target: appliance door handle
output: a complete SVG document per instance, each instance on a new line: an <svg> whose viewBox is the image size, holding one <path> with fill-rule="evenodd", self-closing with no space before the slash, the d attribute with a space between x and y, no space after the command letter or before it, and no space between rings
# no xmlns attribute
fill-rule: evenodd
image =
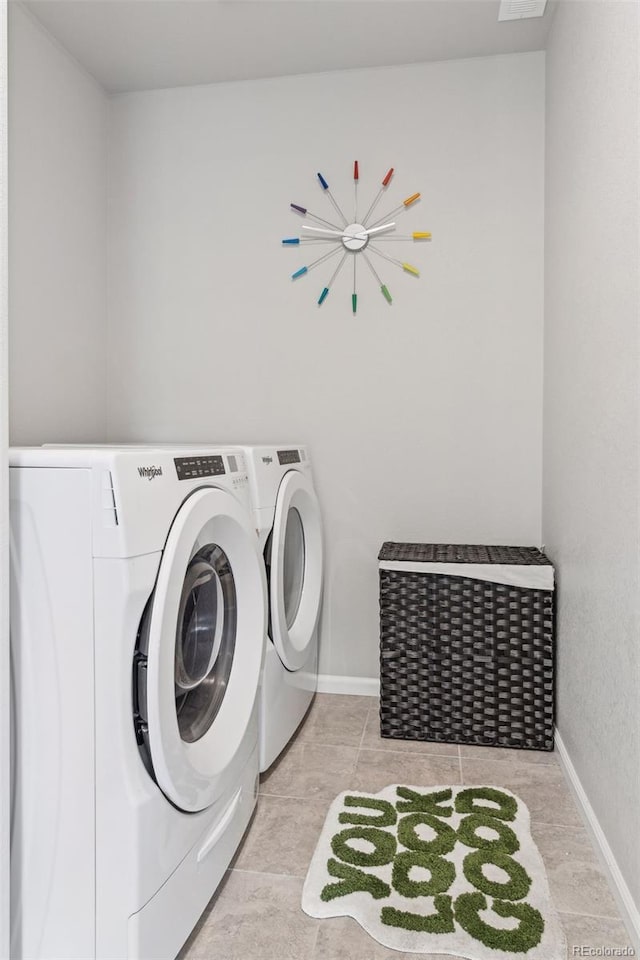
<svg viewBox="0 0 640 960"><path fill-rule="evenodd" d="M240 788L229 803L221 819L215 826L200 849L197 855L197 861L198 863L205 859L226 829L235 814L240 802L242 795L242 788Z"/></svg>

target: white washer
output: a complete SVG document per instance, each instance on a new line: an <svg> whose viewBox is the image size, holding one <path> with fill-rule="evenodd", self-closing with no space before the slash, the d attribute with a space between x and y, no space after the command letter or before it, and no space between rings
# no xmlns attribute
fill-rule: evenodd
<svg viewBox="0 0 640 960"><path fill-rule="evenodd" d="M311 465L306 448L299 445L243 446L251 487L256 527L265 558L269 596L269 625L260 695L260 768L262 772L272 764L290 740L305 714L317 688L318 622L322 598L323 572L323 551L321 515L313 484Z"/></svg>
<svg viewBox="0 0 640 960"><path fill-rule="evenodd" d="M258 770L258 693L266 625L266 582L251 512L248 478L239 451L228 448L140 448L28 448L11 450L12 670L15 726L12 838L12 958L171 960L178 953L223 875L251 817L256 802Z"/></svg>

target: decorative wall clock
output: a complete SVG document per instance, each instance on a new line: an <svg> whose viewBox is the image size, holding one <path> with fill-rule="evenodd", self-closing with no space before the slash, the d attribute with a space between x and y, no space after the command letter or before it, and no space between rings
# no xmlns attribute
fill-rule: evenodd
<svg viewBox="0 0 640 960"><path fill-rule="evenodd" d="M405 211L420 199L421 193L411 194L397 207L378 219L372 220L374 211L385 193L394 174L394 168L389 169L381 182L381 186L365 214L359 215L359 164L355 160L353 173L354 189L354 211L352 221L347 217L331 193L328 183L321 173L316 174L324 194L332 205L338 218L338 223L327 220L310 212L306 207L291 202L291 209L298 215L314 222L302 224L303 236L284 238L282 244L291 246L314 245L324 245L332 247L328 252L295 271L291 276L294 281L341 253L341 258L320 294L317 303L323 305L338 275L350 257L353 269L352 312L356 314L358 301L357 284L357 269L359 260L365 263L384 297L390 305L392 298L387 285L381 278L371 260L374 255L400 268L407 273L419 277L419 271L415 266L391 256L379 247L380 243L431 240L431 232L419 231L408 234L395 234L396 223L392 218Z"/></svg>

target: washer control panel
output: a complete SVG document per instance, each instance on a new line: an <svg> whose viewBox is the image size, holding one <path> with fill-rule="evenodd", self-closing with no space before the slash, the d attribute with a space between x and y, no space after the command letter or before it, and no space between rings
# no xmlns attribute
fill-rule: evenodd
<svg viewBox="0 0 640 960"><path fill-rule="evenodd" d="M176 468L178 480L184 480L223 475L226 473L223 458L220 454L211 456L174 458L174 463Z"/></svg>
<svg viewBox="0 0 640 960"><path fill-rule="evenodd" d="M277 453L279 464L282 465L297 463L301 463L300 452L296 449L292 449L290 450L278 450Z"/></svg>

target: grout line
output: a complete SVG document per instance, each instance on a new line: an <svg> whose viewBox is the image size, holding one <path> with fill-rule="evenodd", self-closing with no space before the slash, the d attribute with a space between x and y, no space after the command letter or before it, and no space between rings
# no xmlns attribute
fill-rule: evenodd
<svg viewBox="0 0 640 960"><path fill-rule="evenodd" d="M560 823L544 820L539 820L536 818L531 817L530 822L540 826L547 826L557 828L579 830L586 833L584 826L580 823L570 824Z"/></svg>
<svg viewBox="0 0 640 960"><path fill-rule="evenodd" d="M306 874L296 874L276 873L269 871L263 871L232 867L229 872L234 872L260 876L279 878L284 878L301 880L305 879Z"/></svg>
<svg viewBox="0 0 640 960"><path fill-rule="evenodd" d="M533 761L524 759L504 758L486 758L474 756L466 756L462 755L461 759L475 763L480 762L484 763L491 762L489 763L497 762L501 764L514 763L518 764L522 766L546 769L560 769L559 763L549 762Z"/></svg>
<svg viewBox="0 0 640 960"><path fill-rule="evenodd" d="M336 796L328 797L316 795L308 796L275 794L261 791L259 795L261 797L265 797L283 799L290 799L300 801L308 801L321 800L330 803Z"/></svg>
<svg viewBox="0 0 640 960"><path fill-rule="evenodd" d="M462 762L462 758L461 749L458 744L458 757L459 763L460 781L460 785L464 785L463 767Z"/></svg>
<svg viewBox="0 0 640 960"><path fill-rule="evenodd" d="M372 705L370 705L366 716L360 741L358 748L358 757L360 752L363 748L363 744L365 735L368 725L371 712Z"/></svg>
<svg viewBox="0 0 640 960"><path fill-rule="evenodd" d="M349 775L350 777L354 777L358 763L360 755L360 748L356 748L354 757L351 769Z"/></svg>
<svg viewBox="0 0 640 960"><path fill-rule="evenodd" d="M320 923L318 918L316 921L316 929L314 939L309 952L308 956L310 960L315 956L319 935L320 927Z"/></svg>
<svg viewBox="0 0 640 960"><path fill-rule="evenodd" d="M592 914L581 911L579 913L565 909L561 910L556 907L558 914L575 917L586 917L586 918L599 920L599 919L619 921L624 926L623 922L620 915L596 914Z"/></svg>
<svg viewBox="0 0 640 960"><path fill-rule="evenodd" d="M451 760L459 759L457 753L446 754L421 752L408 750L398 750L370 747L360 748L372 752L381 753L391 756L398 756L420 758Z"/></svg>
<svg viewBox="0 0 640 960"><path fill-rule="evenodd" d="M557 757L553 760L535 760L527 759L527 756L536 755L533 751L519 750L516 748L505 748L517 751L517 756L510 756L482 755L474 754L465 756L464 749L470 745L460 743L459 747L462 757L467 760L487 762L514 763L525 763L538 766L547 767L559 766L559 761ZM486 749L501 749L497 748L487 747ZM485 749L479 746L478 749Z"/></svg>
<svg viewBox="0 0 640 960"><path fill-rule="evenodd" d="M309 734L305 736L299 735L296 738L296 744L300 744L304 746L324 746L334 748L338 748L359 750L359 746L355 744L335 743L330 740L323 739L321 736L316 737Z"/></svg>
<svg viewBox="0 0 640 960"><path fill-rule="evenodd" d="M259 790L259 797L266 797L283 799L302 800L310 799L310 798L297 795L271 793L264 790Z"/></svg>

